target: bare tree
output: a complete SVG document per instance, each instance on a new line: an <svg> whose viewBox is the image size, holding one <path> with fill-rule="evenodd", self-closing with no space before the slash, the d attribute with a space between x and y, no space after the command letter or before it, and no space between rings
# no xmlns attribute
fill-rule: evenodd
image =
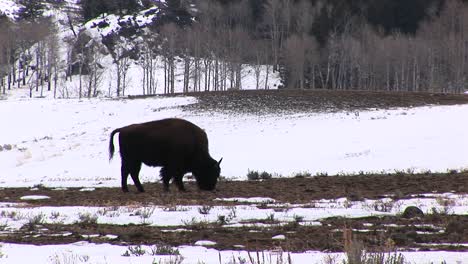
<svg viewBox="0 0 468 264"><path fill-rule="evenodd" d="M178 34L178 29L176 25L172 23L170 23L163 26L161 30L161 34L164 39L162 47L163 48L162 53L164 57L165 80L164 87L164 92L173 94L175 86L175 67L176 46Z"/></svg>
<svg viewBox="0 0 468 264"><path fill-rule="evenodd" d="M158 43L156 38L152 34L144 35L144 39L141 48L141 54L139 62L143 72L142 83L142 89L143 94L155 94L156 92L157 85L155 76L157 67L157 55L156 48Z"/></svg>
<svg viewBox="0 0 468 264"><path fill-rule="evenodd" d="M130 61L129 57L125 48L119 45L117 45L114 50L114 54L113 58L115 67L116 79L116 93L117 97L119 97L125 95L126 85L127 87L128 81L127 76L130 65Z"/></svg>

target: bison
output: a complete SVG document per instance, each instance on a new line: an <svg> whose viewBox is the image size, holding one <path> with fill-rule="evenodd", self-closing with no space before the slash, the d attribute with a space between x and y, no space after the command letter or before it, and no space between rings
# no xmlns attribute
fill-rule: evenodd
<svg viewBox="0 0 468 264"><path fill-rule="evenodd" d="M113 136L119 132L119 141L121 161L121 187L124 192L128 192L127 179L129 173L139 192L145 192L139 180L139 172L141 167L141 163L154 167L158 166L162 167L160 171L165 191L169 191L169 183L172 178L180 191L185 191L182 179L187 172L191 172L194 176L198 185L201 190L213 190L216 184L220 174L220 165L222 158L218 161L215 160L210 156L208 148L208 139L206 133L200 127L186 120L174 118L160 120L138 124L134 124L116 129L110 133L109 152L109 161L113 158L114 151Z"/></svg>

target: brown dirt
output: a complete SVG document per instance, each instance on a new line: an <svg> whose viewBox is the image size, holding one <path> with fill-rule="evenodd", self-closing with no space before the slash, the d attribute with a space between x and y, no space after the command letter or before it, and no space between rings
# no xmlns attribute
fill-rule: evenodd
<svg viewBox="0 0 468 264"><path fill-rule="evenodd" d="M51 224L30 228L25 227L19 232L2 236L2 241L9 242L35 244L53 244L68 243L85 240L97 243L110 243L127 245L134 244L156 245L161 243L174 246L194 244L197 240L210 240L218 242L213 248L222 249L239 249L234 245L241 245L250 250L265 250L280 247L284 250L296 252L311 250L343 251L343 229L352 228L357 239L363 242L366 247L376 249L388 247L389 240L396 247L408 249L420 248L430 250L468 250L463 246L426 245L430 243L468 243L468 216L458 216L441 213L434 213L420 218L406 219L400 216L373 217L352 219L340 218L321 219L321 226L303 226L294 221L281 226L275 219L263 221L272 225L265 227L260 226L236 228L228 228L219 223L190 223L177 227L153 227L145 224L135 225L104 225L93 223L79 223L71 225ZM346 197L351 200L359 200L373 198L392 197L395 202L418 194L450 192L464 194L468 194L468 172L456 173L444 174L417 174L325 176L290 178L279 178L257 181L220 181L216 192L205 192L197 190L193 182L186 183L189 191L184 193L180 192L173 186L170 192L164 194L161 183L145 184L146 193L137 193L133 187L130 193L122 193L120 188L98 188L93 191L84 192L75 187L65 190L18 188L6 188L1 191L0 202L21 202L20 197L27 195L47 195L52 199L28 201L28 206L113 206L128 205L136 208L146 205L158 205L166 207L170 210L175 205L231 206L241 204L237 202L215 201L214 198L247 197L270 197L281 203L310 204L314 200L325 198L330 199ZM284 241L277 241L270 239L277 234L284 234L288 238ZM165 229L185 228L191 231L173 232L164 232ZM119 236L111 240L104 238L107 233ZM102 236L84 239L83 235L101 234ZM270 208L268 203L256 205L260 208ZM70 231L70 236L55 236ZM286 206L274 210L287 210Z"/></svg>
<svg viewBox="0 0 468 264"><path fill-rule="evenodd" d="M198 103L183 107L188 111L201 112L220 112L234 114L245 113L261 115L320 112L336 112L340 111L353 112L365 110L386 109L398 107L413 107L429 105L445 105L464 104L468 103L468 95L460 94L442 94L420 93L409 93L356 91L300 90L250 90L246 91L240 91L197 93L188 94L198 98Z"/></svg>

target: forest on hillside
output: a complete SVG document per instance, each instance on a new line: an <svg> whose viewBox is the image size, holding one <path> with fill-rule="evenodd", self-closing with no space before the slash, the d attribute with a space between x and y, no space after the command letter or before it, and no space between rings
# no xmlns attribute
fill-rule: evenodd
<svg viewBox="0 0 468 264"><path fill-rule="evenodd" d="M16 85L26 85L30 76L35 76L35 87L44 82L51 88L59 78L71 78L75 75L84 76L82 94L89 97L98 95L100 67L100 45L104 44L112 56L117 76L117 95L124 94L126 70L132 61L141 66L144 72L143 90L151 94L155 89L151 78L155 73L154 65L156 56L163 57L165 74L164 93L174 92L174 67L181 67L184 74L184 91L199 91L239 89L245 64L255 65L253 73L257 78L256 89L268 89L260 84L260 72L273 69L280 72L284 88L345 90L410 91L461 93L466 90L468 71L468 0L363 0L351 1L329 0L169 0L163 2L152 0L138 0L80 0L76 9L66 11L68 25L74 36L64 41L59 39L51 19L43 15L45 2L18 0L23 6L14 21L4 16L0 16L0 86L4 91ZM94 43L76 25L109 14L124 16L147 10L156 5L161 10L152 23L144 26L122 23L120 31L103 37L101 43ZM69 51L66 60L57 57L59 45L67 45ZM47 4L60 6L64 0L48 0ZM138 42L129 49L121 43Z"/></svg>

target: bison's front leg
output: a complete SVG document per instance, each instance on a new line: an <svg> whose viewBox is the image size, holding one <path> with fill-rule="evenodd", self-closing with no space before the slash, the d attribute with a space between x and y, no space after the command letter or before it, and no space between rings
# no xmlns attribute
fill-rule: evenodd
<svg viewBox="0 0 468 264"><path fill-rule="evenodd" d="M164 191L168 192L169 190L169 185L171 177L170 174L168 174L166 167L162 167L160 171L160 176L162 177L163 183L163 187Z"/></svg>

